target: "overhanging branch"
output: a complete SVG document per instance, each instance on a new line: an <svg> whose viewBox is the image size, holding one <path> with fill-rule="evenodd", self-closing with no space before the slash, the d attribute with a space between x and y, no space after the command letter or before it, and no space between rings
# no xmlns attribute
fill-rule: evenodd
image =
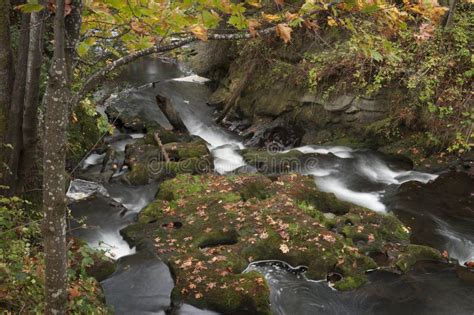
<svg viewBox="0 0 474 315"><path fill-rule="evenodd" d="M73 109L81 100L85 96L92 91L105 79L107 75L121 66L125 65L134 61L141 57L157 53L161 53L173 50L184 46L199 40L199 39L194 36L189 36L167 45L162 45L158 44L152 47L141 50L135 52L120 58L114 61L103 68L93 73L85 82L82 87L72 98L70 104ZM208 34L208 40L235 40L248 39L254 37L248 32L240 32L236 33L212 33ZM263 30L256 32L260 35L266 35L275 31L275 27L270 27Z"/></svg>

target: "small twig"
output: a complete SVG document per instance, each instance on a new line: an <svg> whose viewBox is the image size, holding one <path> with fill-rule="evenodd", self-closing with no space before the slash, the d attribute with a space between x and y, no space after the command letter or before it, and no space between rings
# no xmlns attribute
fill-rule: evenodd
<svg viewBox="0 0 474 315"><path fill-rule="evenodd" d="M160 149L162 154L165 161L166 162L170 162L170 159L165 149L159 136L159 132L157 131L155 131L153 135L154 137L154 139Z"/></svg>

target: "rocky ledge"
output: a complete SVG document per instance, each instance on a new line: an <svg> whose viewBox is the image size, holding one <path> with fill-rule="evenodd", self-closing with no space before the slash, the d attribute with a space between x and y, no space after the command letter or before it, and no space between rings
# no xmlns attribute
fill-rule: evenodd
<svg viewBox="0 0 474 315"><path fill-rule="evenodd" d="M258 174L221 176L180 174L175 178L163 182L156 200L141 212L137 223L122 230L124 237L140 249L151 249L169 265L175 280L175 287L172 294L174 302L182 302L228 314L270 314L269 299L269 289L262 275L254 272L242 273L251 261L274 259L285 261L294 266L307 265L307 277L311 279L324 279L336 273L341 277L330 277L337 289L346 290L355 288L367 282L366 271L378 267L399 273L407 271L417 260L443 260L442 254L432 248L409 244L409 230L392 214L384 215L336 199L334 195L318 191L312 178L306 176L293 174L270 177Z"/></svg>

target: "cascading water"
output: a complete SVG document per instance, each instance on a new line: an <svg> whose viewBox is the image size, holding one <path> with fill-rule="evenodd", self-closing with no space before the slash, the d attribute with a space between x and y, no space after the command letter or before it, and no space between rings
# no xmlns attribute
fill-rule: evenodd
<svg viewBox="0 0 474 315"><path fill-rule="evenodd" d="M88 241L91 245L108 251L112 257L119 258L117 271L102 283L108 303L114 307L117 313L150 314L163 314L170 306L170 298L173 282L167 266L154 255L144 251L136 253L120 236L119 230L133 222L137 213L152 201L158 188L157 184L135 187L119 181L126 169L118 169L107 183L97 183L93 181L73 180L68 191L73 215L80 222L73 226L73 234ZM455 276L456 271L446 267L442 267L411 273L400 278L377 272L371 278L371 284L352 292L336 292L324 281L311 281L284 263L252 263L247 270L257 270L265 276L271 288L272 309L277 314L333 314L348 313L363 314L412 312L414 303L421 303L420 312L442 313L447 311L446 301L456 301L455 313L464 314L474 302L467 291L470 287L463 285ZM239 153L244 147L242 140L215 124L212 118L212 110L205 104L210 92L203 83L207 80L190 73L170 62L161 62L152 58L131 64L118 78L141 85L146 83L160 81L146 89L128 89L127 93L114 95L107 103L123 110L134 110L137 114L169 127L168 123L156 105L154 97L159 94L169 98L191 133L205 139L213 156L216 173L225 174L247 165ZM436 179L437 175L413 171L402 167L395 167L382 155L367 150L355 150L345 147L304 146L294 149L306 154L317 154L316 163L301 166L302 173L314 176L317 186L323 191L334 193L337 197L379 212L386 212L396 208L396 203L391 202L392 192L406 183L414 182L427 183ZM473 258L473 230L455 230L460 225L450 223L438 215L432 220L437 228L432 229L441 236L445 246L452 256L463 262ZM123 135L117 133L108 146L121 154L122 164L124 147L144 134ZM104 153L93 153L84 160L81 171L94 173L98 171L105 157ZM182 305L173 310L178 314L216 314L211 312L199 310L187 305ZM406 300L402 292L411 289ZM405 208L413 209L413 205L409 204ZM435 298L427 300L431 295Z"/></svg>

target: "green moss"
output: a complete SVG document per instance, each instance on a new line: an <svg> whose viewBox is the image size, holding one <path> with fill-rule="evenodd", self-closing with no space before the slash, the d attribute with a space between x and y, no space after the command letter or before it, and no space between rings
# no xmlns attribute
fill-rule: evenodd
<svg viewBox="0 0 474 315"><path fill-rule="evenodd" d="M368 279L365 275L359 275L355 276L351 276L345 277L342 280L335 283L335 288L342 291L346 291L355 289L361 286L366 283L367 283Z"/></svg>
<svg viewBox="0 0 474 315"><path fill-rule="evenodd" d="M177 199L181 194L191 194L201 193L205 188L205 182L202 182L200 176L193 176L186 174L180 174L174 179L166 181L161 184L159 192L157 197L160 199L169 201Z"/></svg>
<svg viewBox="0 0 474 315"><path fill-rule="evenodd" d="M401 271L405 272L409 270L418 260L435 260L439 261L442 260L442 254L437 250L426 246L410 244L406 247L406 252L400 255L397 260L395 264Z"/></svg>
<svg viewBox="0 0 474 315"><path fill-rule="evenodd" d="M205 142L202 140L195 140L191 142L173 142L165 144L164 147L169 157L173 161L179 161L188 159L193 158L200 158L209 155L210 153Z"/></svg>
<svg viewBox="0 0 474 315"><path fill-rule="evenodd" d="M155 219L155 218L163 213L163 205L164 207L162 200L155 200L146 207L141 211L139 219L140 221L145 223Z"/></svg>
<svg viewBox="0 0 474 315"><path fill-rule="evenodd" d="M270 196L271 192L268 189L271 182L267 177L260 175L256 175L252 177L253 180L246 181L245 184L240 187L239 191L241 196L243 200L248 200L252 198L256 198L262 200Z"/></svg>

